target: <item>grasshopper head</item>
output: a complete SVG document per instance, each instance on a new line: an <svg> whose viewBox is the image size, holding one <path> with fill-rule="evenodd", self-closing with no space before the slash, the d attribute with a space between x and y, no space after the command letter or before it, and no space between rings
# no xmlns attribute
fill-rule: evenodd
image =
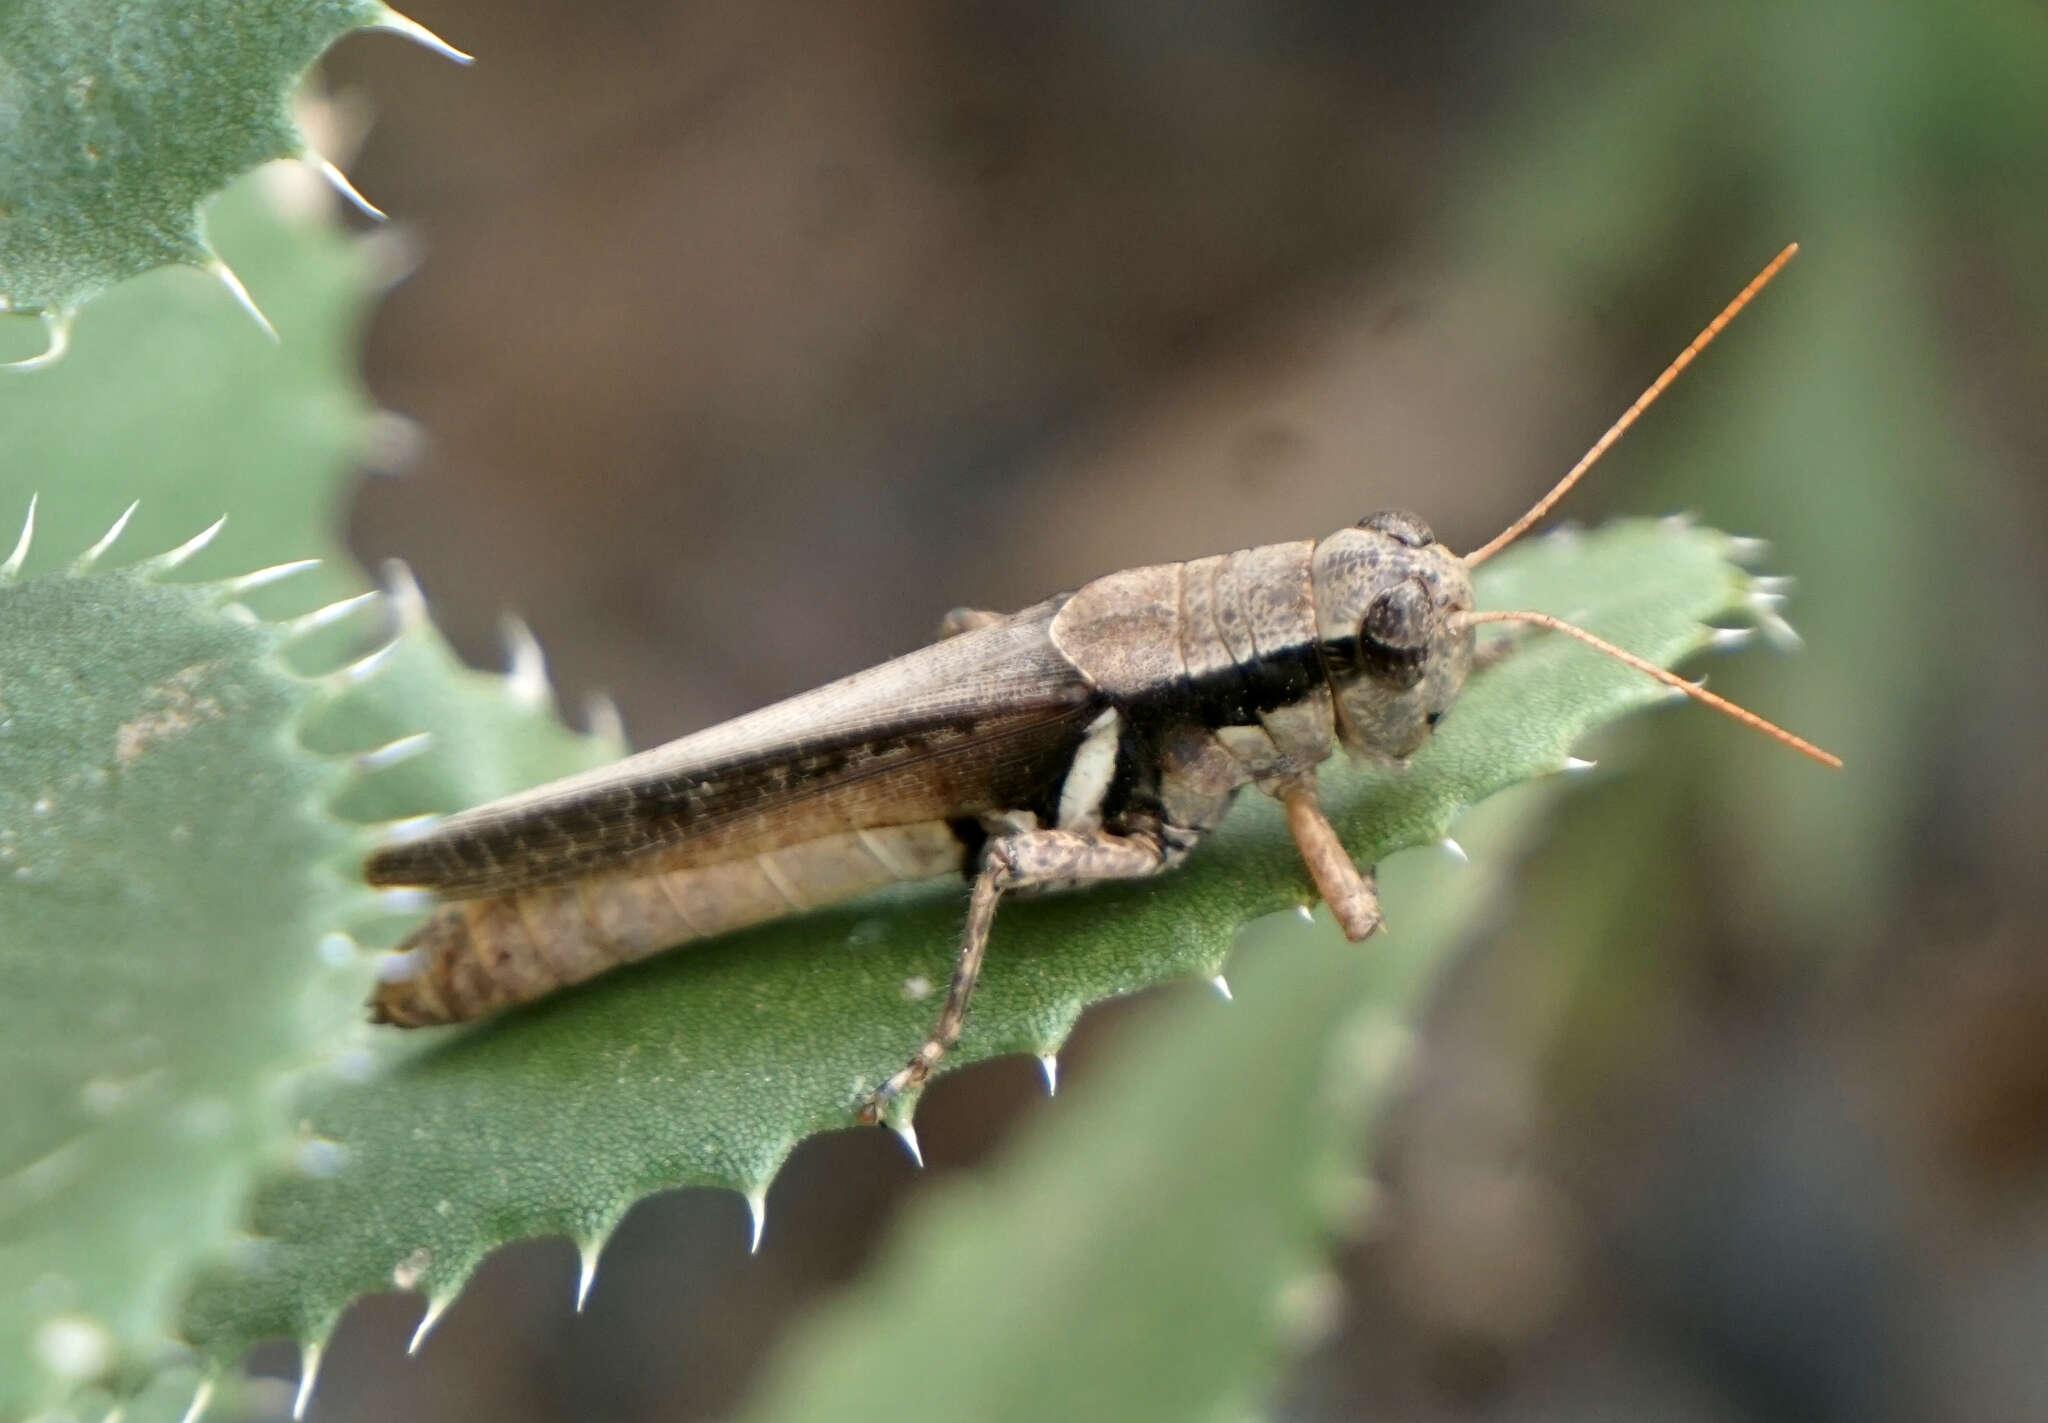
<svg viewBox="0 0 2048 1423"><path fill-rule="evenodd" d="M1419 749L1462 690L1472 656L1473 632L1456 624L1453 615L1471 610L1475 599L1465 562L1440 542L1421 518L1402 511L1380 511L1318 542L1312 568L1320 648L1334 696L1338 735L1349 750L1377 758L1401 760Z"/></svg>

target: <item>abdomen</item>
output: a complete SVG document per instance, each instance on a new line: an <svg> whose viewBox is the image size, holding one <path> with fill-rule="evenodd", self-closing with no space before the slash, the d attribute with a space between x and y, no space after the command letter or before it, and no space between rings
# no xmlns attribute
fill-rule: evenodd
<svg viewBox="0 0 2048 1423"><path fill-rule="evenodd" d="M398 972L379 983L370 1002L373 1020L407 1028L456 1023L534 999L684 943L837 902L888 885L959 873L967 849L946 821L928 822L831 835L741 859L633 874L613 873L496 896L453 901L440 908L399 947L405 957L388 960Z"/></svg>

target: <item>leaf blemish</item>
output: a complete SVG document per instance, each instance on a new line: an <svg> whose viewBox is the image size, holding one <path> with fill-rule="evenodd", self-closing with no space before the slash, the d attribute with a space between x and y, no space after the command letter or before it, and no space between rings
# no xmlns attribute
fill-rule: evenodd
<svg viewBox="0 0 2048 1423"><path fill-rule="evenodd" d="M144 711L117 728L115 750L116 761L124 767L133 765L155 744L187 732L204 722L220 717L224 710L215 698L198 695L196 690L220 664L217 660L192 664L143 693Z"/></svg>

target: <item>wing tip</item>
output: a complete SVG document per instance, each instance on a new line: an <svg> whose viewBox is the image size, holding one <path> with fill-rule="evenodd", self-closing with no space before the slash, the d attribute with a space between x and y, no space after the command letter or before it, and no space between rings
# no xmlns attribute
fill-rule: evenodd
<svg viewBox="0 0 2048 1423"><path fill-rule="evenodd" d="M364 858L361 868L362 880L374 888L427 888L433 885L433 877L428 874L413 847L401 844L386 844L372 849Z"/></svg>

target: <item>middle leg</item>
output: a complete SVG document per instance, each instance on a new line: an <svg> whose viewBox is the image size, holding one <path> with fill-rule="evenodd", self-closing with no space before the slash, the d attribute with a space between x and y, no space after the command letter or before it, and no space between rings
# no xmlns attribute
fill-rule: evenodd
<svg viewBox="0 0 2048 1423"><path fill-rule="evenodd" d="M1146 832L1123 835L1053 829L1013 833L989 842L973 890L954 974L938 1020L914 1057L869 1098L860 1111L862 1122L877 1122L895 1098L922 1085L964 1029L968 1004L980 974L997 902L1009 890L1062 882L1084 883L1143 878L1161 872L1175 862L1160 839Z"/></svg>

